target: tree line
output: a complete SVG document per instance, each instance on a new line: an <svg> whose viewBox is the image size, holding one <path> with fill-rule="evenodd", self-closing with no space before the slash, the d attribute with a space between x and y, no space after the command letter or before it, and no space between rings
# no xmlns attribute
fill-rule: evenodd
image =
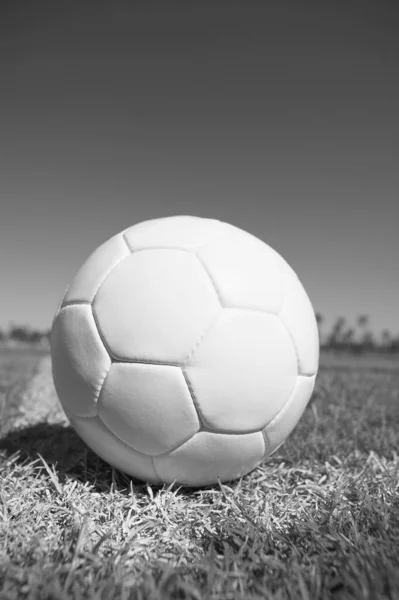
<svg viewBox="0 0 399 600"><path fill-rule="evenodd" d="M325 331L325 318L320 312L316 312L316 318L319 330L321 347L326 350L341 351L347 351L355 353L376 352L395 353L399 352L399 336L386 329L377 335L370 329L370 319L368 315L362 314L357 317L354 325L350 325L345 317L341 316L337 318L329 331ZM24 325L11 325L7 331L0 329L0 342L16 344L38 344L46 346L49 342L50 330L40 330Z"/></svg>
<svg viewBox="0 0 399 600"><path fill-rule="evenodd" d="M0 329L0 341L4 343L11 342L16 344L20 343L25 344L49 344L50 330L41 330L23 325L11 325L8 330Z"/></svg>
<svg viewBox="0 0 399 600"><path fill-rule="evenodd" d="M320 312L316 312L316 318L319 330L320 340L321 347L326 350L341 351L346 351L354 353L376 352L393 353L399 353L399 334L395 334L387 329L382 330L379 334L374 334L370 326L370 317L366 314L360 314L356 319L352 326L345 317L341 316L336 319L329 331L325 331L325 318Z"/></svg>

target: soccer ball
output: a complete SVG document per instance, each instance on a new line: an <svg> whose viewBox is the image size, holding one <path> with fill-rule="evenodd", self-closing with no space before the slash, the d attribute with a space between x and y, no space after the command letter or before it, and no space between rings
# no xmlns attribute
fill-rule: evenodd
<svg viewBox="0 0 399 600"><path fill-rule="evenodd" d="M97 248L80 269L67 290L53 321L51 340L53 379L61 403L73 427L86 444L105 461L125 473L153 484L176 482L190 486L198 486L231 480L250 472L281 445L296 425L312 394L318 367L319 353L318 330L312 305L296 274L280 255L256 237L232 225L215 220L186 216L176 216L142 222L119 233Z"/></svg>

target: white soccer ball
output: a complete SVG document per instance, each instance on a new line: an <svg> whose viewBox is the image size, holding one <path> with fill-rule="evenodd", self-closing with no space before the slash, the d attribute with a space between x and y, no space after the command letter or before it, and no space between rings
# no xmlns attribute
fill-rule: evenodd
<svg viewBox="0 0 399 600"><path fill-rule="evenodd" d="M143 222L124 230L97 248L80 269L67 291L53 321L51 344L53 378L60 401L74 429L89 447L103 459L121 471L154 484L176 482L193 487L235 479L251 471L282 444L299 420L313 392L319 357L318 330L312 305L296 274L277 252L254 236L234 226L215 220L185 216L176 216Z"/></svg>

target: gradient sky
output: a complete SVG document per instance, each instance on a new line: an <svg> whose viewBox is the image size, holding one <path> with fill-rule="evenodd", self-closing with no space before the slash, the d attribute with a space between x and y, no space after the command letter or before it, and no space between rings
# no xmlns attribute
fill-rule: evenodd
<svg viewBox="0 0 399 600"><path fill-rule="evenodd" d="M280 252L297 271L316 309L327 316L327 327L338 314L353 321L360 312L369 314L375 331L386 327L399 333L399 15L394 2L308 2L212 0L147 2L76 3L2 2L0 10L0 328L14 322L48 328L59 300L80 265L98 245L123 228L146 219L177 214L191 214L222 219L252 232Z"/></svg>

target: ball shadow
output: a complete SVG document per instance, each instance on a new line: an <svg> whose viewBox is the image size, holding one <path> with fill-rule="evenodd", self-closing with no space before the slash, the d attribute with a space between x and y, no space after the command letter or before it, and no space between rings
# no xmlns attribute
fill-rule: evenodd
<svg viewBox="0 0 399 600"><path fill-rule="evenodd" d="M10 457L14 455L14 462L22 466L38 459L37 467L45 469L39 455L44 459L49 466L54 468L61 483L74 479L92 486L98 492L109 492L112 485L120 491L124 490L128 491L133 483L136 490L141 487L145 492L146 484L114 469L89 449L70 426L65 426L43 422L10 432L0 439L0 456Z"/></svg>
<svg viewBox="0 0 399 600"><path fill-rule="evenodd" d="M8 458L12 456L15 463L21 466L37 460L37 468L46 470L40 459L39 455L44 459L51 469L54 468L60 482L65 484L68 480L75 479L84 484L90 484L95 492L109 493L112 486L117 492L131 494L132 485L135 493L149 494L147 483L124 473L114 468L104 461L87 447L71 426L42 422L37 424L12 431L0 438L0 464L3 457ZM213 484L195 488L182 484L175 483L170 485L166 484L151 484L151 494L156 495L166 488L171 489L180 496L192 496L200 491L204 492L217 489L219 485Z"/></svg>

